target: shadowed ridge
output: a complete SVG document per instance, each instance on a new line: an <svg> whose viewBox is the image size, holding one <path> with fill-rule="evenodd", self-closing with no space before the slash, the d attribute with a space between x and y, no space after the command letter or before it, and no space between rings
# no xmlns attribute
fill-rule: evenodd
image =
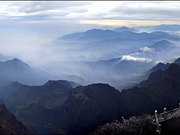
<svg viewBox="0 0 180 135"><path fill-rule="evenodd" d="M175 64L179 64L180 66L180 58L176 59L174 62Z"/></svg>
<svg viewBox="0 0 180 135"><path fill-rule="evenodd" d="M19 134L28 135L32 134L30 135L34 134L28 130L27 129L21 122L16 119L16 117L7 110L4 104L0 104L0 134L3 135L17 135Z"/></svg>

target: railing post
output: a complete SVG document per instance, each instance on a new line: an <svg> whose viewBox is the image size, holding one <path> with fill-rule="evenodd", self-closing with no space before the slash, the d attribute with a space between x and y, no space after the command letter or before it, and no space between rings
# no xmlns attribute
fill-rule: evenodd
<svg viewBox="0 0 180 135"><path fill-rule="evenodd" d="M157 112L157 110L155 110L155 119L156 123L158 123Z"/></svg>
<svg viewBox="0 0 180 135"><path fill-rule="evenodd" d="M157 110L155 110L155 120L157 124L157 129L156 131L159 135L161 131L160 130L160 126L157 114Z"/></svg>
<svg viewBox="0 0 180 135"><path fill-rule="evenodd" d="M165 118L167 109L165 108L164 107L163 118L164 120L167 119Z"/></svg>
<svg viewBox="0 0 180 135"><path fill-rule="evenodd" d="M121 117L124 124L125 120L124 116Z"/></svg>
<svg viewBox="0 0 180 135"><path fill-rule="evenodd" d="M167 109L165 107L164 109L164 113L165 113Z"/></svg>

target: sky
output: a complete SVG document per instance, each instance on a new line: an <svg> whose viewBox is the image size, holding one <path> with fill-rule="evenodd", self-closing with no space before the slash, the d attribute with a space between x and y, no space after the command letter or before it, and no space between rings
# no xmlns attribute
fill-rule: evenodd
<svg viewBox="0 0 180 135"><path fill-rule="evenodd" d="M180 2L176 1L151 1L153 2L147 1L110 1L70 1L32 1L30 2L26 1L24 2L21 1L17 2L0 2L0 21L7 20L14 20L21 21L21 23L50 23L55 22L62 21L74 20L74 23L79 23L83 24L85 20L97 21L96 23L99 24L98 21L96 20L104 20L108 21L119 20L128 20L151 21L163 21L168 22L172 21L173 22L180 21L180 16L179 12L180 10L179 5L180 7Z"/></svg>
<svg viewBox="0 0 180 135"><path fill-rule="evenodd" d="M38 58L41 58L41 64L43 65L49 59L53 59L59 57L54 52L54 48L50 47L50 44L59 37L63 36L65 34L76 32L83 31L94 28L111 29L122 26L127 26L131 27L136 26L168 24L180 24L180 1L151 1L109 1L43 1L5 1L1 1L0 4L0 54L7 55L13 57L17 57L37 67L39 63Z"/></svg>
<svg viewBox="0 0 180 135"><path fill-rule="evenodd" d="M138 1L90 1L25 1L11 2L13 1L5 2L1 1L0 4L0 29L2 27L6 28L7 27L12 30L14 26L15 27L24 32L25 28L32 32L37 31L35 32L43 33L47 31L53 36L57 36L58 33L60 36L69 33L86 30L93 27L104 28L108 28L122 26L130 26L128 27L147 25L172 24L180 24L180 1Z"/></svg>

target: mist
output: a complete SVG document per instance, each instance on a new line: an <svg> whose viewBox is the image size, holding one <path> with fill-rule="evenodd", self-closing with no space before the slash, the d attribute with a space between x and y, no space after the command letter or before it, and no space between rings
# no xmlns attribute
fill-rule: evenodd
<svg viewBox="0 0 180 135"><path fill-rule="evenodd" d="M63 39L62 37L67 34L78 32L85 32L91 29L94 35L99 29L103 33L109 33L105 30L112 30L116 32L114 27L110 27L91 25L82 25L75 22L73 23L69 23L61 20L58 24L51 22L40 23L24 22L12 22L5 26L1 24L0 40L1 42L0 47L1 61L17 58L28 64L33 68L44 71L51 75L50 79L63 79L77 82L83 85L94 83L107 83L121 89L133 84L137 83L144 79L144 75L156 64L159 62L169 62L179 57L179 40L165 39L176 45L175 49L169 51L166 49L163 51L157 52L153 52L154 50L147 47L159 41L163 40L163 38L147 39L137 40L135 36L143 34L141 29L138 30L137 34L135 33L134 37L127 34L123 38L118 36L106 38L102 35L101 39L92 38L92 39L79 40ZM127 62L124 67L122 65L126 60ZM175 35L174 30L173 32L169 34ZM133 28L138 29L138 26ZM44 82L48 80L47 77ZM148 32L148 29L144 30ZM111 62L115 60L115 62Z"/></svg>

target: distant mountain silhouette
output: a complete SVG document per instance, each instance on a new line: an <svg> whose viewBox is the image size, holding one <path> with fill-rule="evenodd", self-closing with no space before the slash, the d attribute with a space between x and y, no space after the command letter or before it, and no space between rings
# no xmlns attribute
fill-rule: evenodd
<svg viewBox="0 0 180 135"><path fill-rule="evenodd" d="M116 58L108 60L103 60L95 62L90 62L85 64L92 70L92 73L94 70L98 72L96 73L97 77L95 79L99 77L102 77L99 79L102 83L102 81L107 80L107 84L108 83L114 86L118 89L121 90L130 86L132 86L132 82L134 84L143 80L144 78L144 74L154 65L153 61L149 61L145 59L136 60L136 57L132 57L135 59L125 59L123 57L117 58Z"/></svg>
<svg viewBox="0 0 180 135"><path fill-rule="evenodd" d="M93 72L95 68L97 70L102 79L98 79L101 81L104 79L106 83L108 83L114 86L120 90L120 89L129 87L130 86L134 86L131 84L135 84L147 78L151 72L155 70L160 66L156 67L149 72L148 72L155 64L157 59L162 59L168 56L167 54L172 51L176 49L176 46L170 42L166 40L161 40L154 43L153 43L149 46L142 48L131 53L126 55L123 55L120 57L115 58L107 60L102 60L94 62L85 63L92 71ZM107 79L111 77L112 76L111 80L110 81Z"/></svg>
<svg viewBox="0 0 180 135"><path fill-rule="evenodd" d="M33 68L19 59L15 58L14 59L2 62L0 62L0 81L1 79L0 85L5 85L3 84L9 83L13 81L17 81L28 84L34 84L32 83L39 84L45 81L49 77L51 76L47 74L47 73Z"/></svg>
<svg viewBox="0 0 180 135"><path fill-rule="evenodd" d="M180 39L178 36L172 35L169 34L164 32L158 31L150 33L142 32L144 33L136 33L132 31L120 31L120 32L116 30L108 30L96 29L93 29L83 32L74 33L66 35L63 36L58 39L73 41L74 40L80 40L78 41L85 40L89 40L93 41L102 40L112 39L113 40L117 40L118 38L122 40L126 39L127 40L155 40L159 39L159 40L163 39L167 39L178 40ZM124 29L123 27L122 29Z"/></svg>
<svg viewBox="0 0 180 135"><path fill-rule="evenodd" d="M175 32L180 30L180 25L173 24L171 25L164 25L150 26L142 26L136 27L134 28L140 30L153 31L160 31L171 32Z"/></svg>
<svg viewBox="0 0 180 135"><path fill-rule="evenodd" d="M131 28L123 26L123 27L116 28L115 31L121 32L125 31L129 31L135 32L139 31L134 28Z"/></svg>
<svg viewBox="0 0 180 135"><path fill-rule="evenodd" d="M154 55L165 55L164 52L165 51L170 50L175 48L175 45L170 42L166 40L161 40L157 42L156 42L149 46L146 47L148 47L147 49L151 48L152 49L154 50L150 51L144 49L141 49L132 53L128 55L124 55L121 57L117 58L115 58L107 60L102 60L98 61L93 64L94 63L89 64L93 66L93 68L97 66L106 66L110 67L113 66L113 71L115 66L116 68L120 70L118 71L127 72L125 71L129 72L129 70L135 71L134 70L134 69L138 69L142 72L144 71L140 70L141 68L149 67L151 66L147 64L152 62L149 61L148 63L148 59L152 59L156 56ZM144 58L144 60L142 59L137 59L140 58ZM122 57L125 56L127 56L127 58ZM149 68L145 68L147 69Z"/></svg>
<svg viewBox="0 0 180 135"><path fill-rule="evenodd" d="M112 37L117 37L118 32L109 30L93 29L83 32L75 33L63 36L62 38L61 36L61 39L72 40L87 40L100 39L104 39Z"/></svg>
<svg viewBox="0 0 180 135"><path fill-rule="evenodd" d="M147 47L152 48L156 51L161 51L167 49L165 50L175 48L175 45L170 42L166 40L161 40L161 41L154 43L156 44L154 44Z"/></svg>

